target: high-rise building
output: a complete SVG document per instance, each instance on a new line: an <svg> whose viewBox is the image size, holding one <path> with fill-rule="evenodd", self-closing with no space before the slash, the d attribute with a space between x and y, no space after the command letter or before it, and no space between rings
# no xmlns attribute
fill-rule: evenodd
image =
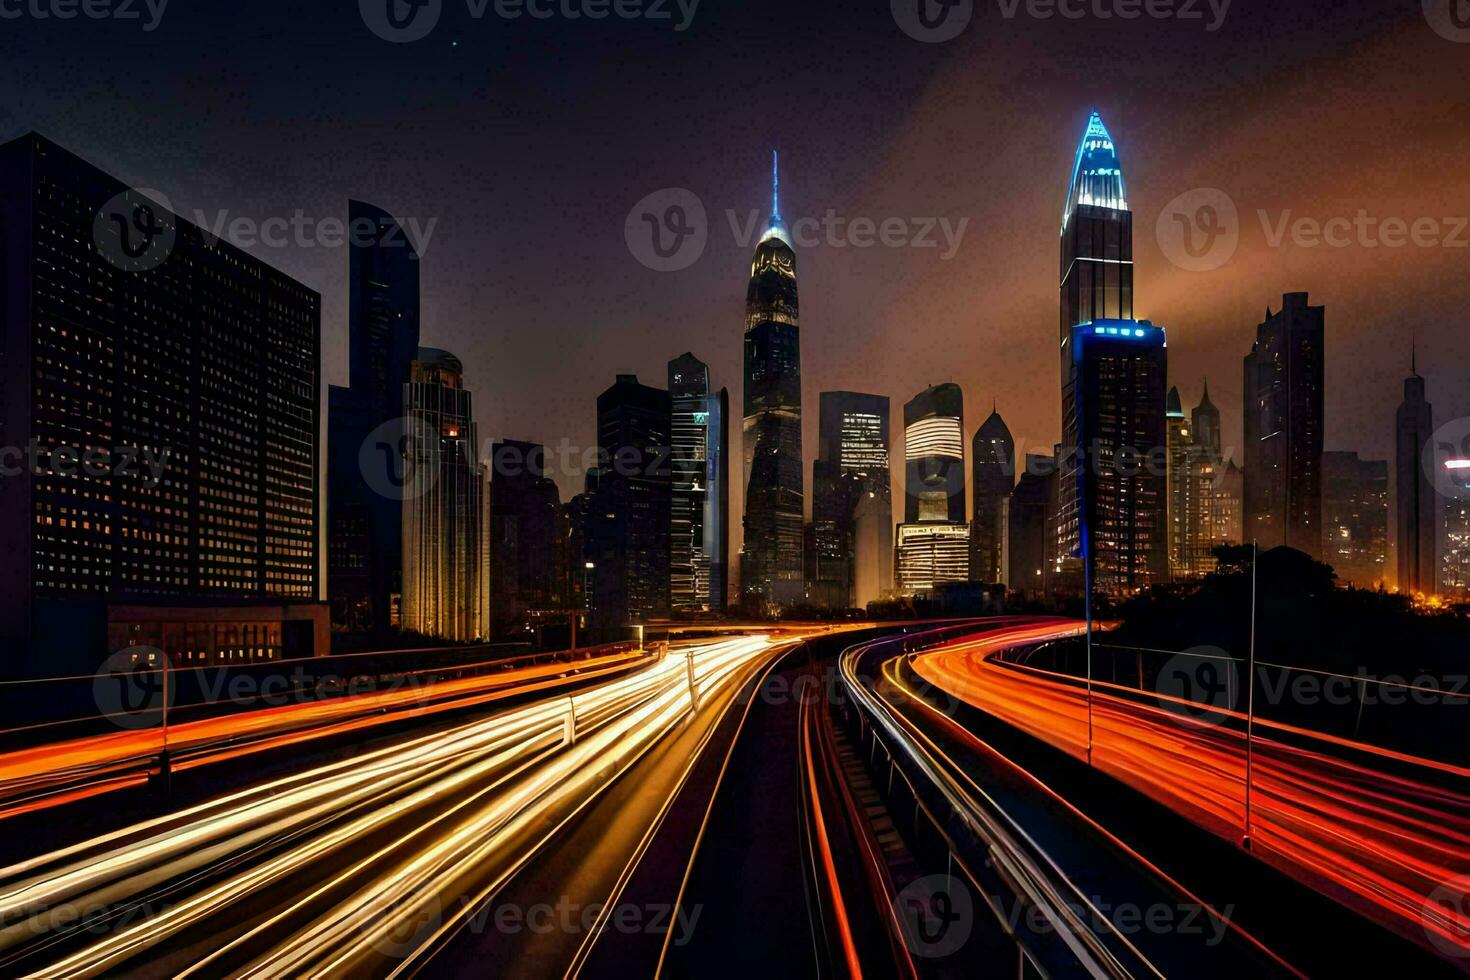
<svg viewBox="0 0 1470 980"><path fill-rule="evenodd" d="M1168 487L1167 510L1168 557L1171 577L1178 579L1188 576L1189 571L1186 567L1186 543L1192 521L1195 517L1198 503L1193 492L1194 488L1189 478L1189 457L1197 452L1190 423L1185 416L1179 391L1175 385L1168 392L1165 411L1167 483Z"/></svg>
<svg viewBox="0 0 1470 980"><path fill-rule="evenodd" d="M862 607L892 588L892 510L890 485L889 400L886 396L849 392L823 392L820 399L818 456L813 470L813 557L808 586L813 597L833 597L840 608ZM859 506L871 511L872 525L865 529L878 537L859 550L857 523ZM858 568L860 557L869 567ZM865 588L858 588L860 578Z"/></svg>
<svg viewBox="0 0 1470 980"><path fill-rule="evenodd" d="M674 612L721 612L725 607L728 554L728 391L712 391L708 366L687 352L668 365L668 381L671 400L672 480L670 548L671 554L671 601Z"/></svg>
<svg viewBox="0 0 1470 980"><path fill-rule="evenodd" d="M673 476L670 397L668 391L640 384L635 375L618 375L616 382L597 399L599 456L608 463L601 473L591 508L588 536L589 561L593 562L591 623L605 634L670 612L670 519Z"/></svg>
<svg viewBox="0 0 1470 980"><path fill-rule="evenodd" d="M491 636L504 639L523 633L526 629L565 607L564 570L559 574L558 541L561 529L561 501L556 483L545 475L545 448L537 443L504 441L492 444L490 466L490 594Z"/></svg>
<svg viewBox="0 0 1470 980"><path fill-rule="evenodd" d="M905 405L905 449L906 461L905 484L905 523L941 521L960 523L966 522L963 420L963 396L959 385L949 383L929 387Z"/></svg>
<svg viewBox="0 0 1470 980"><path fill-rule="evenodd" d="M972 443L972 489L971 580L986 584L1007 582L1006 542L1009 502L1016 480L1015 444L1012 435L1003 419L994 409L975 434Z"/></svg>
<svg viewBox="0 0 1470 980"><path fill-rule="evenodd" d="M1439 593L1447 600L1457 603L1470 602L1470 459L1457 456L1443 460L1445 486L1451 490L1443 498L1444 545L1440 557Z"/></svg>
<svg viewBox="0 0 1470 980"><path fill-rule="evenodd" d="M1397 585L1400 591L1409 594L1433 594L1439 578L1436 559L1437 527L1440 514L1436 503L1434 486L1423 466L1426 449L1434 432L1433 409L1427 400L1425 379L1417 373L1416 353L1411 362L1411 375L1404 381L1404 397L1396 413L1396 453L1395 462Z"/></svg>
<svg viewBox="0 0 1470 980"><path fill-rule="evenodd" d="M1286 294L1280 312L1268 311L1244 365L1245 494L1245 535L1263 550L1285 545L1315 556L1320 548L1324 412L1325 308L1310 306L1306 292Z"/></svg>
<svg viewBox="0 0 1470 980"><path fill-rule="evenodd" d="M1191 507L1186 519L1188 530L1185 543L1184 572L1187 576L1206 575L1217 567L1214 551L1215 547L1242 543L1242 515L1243 471L1231 460L1222 460L1209 454L1203 447L1198 447L1189 455L1186 479L1189 483Z"/></svg>
<svg viewBox="0 0 1470 980"><path fill-rule="evenodd" d="M1202 448L1210 459L1222 459L1221 423L1219 410L1210 399L1208 381L1207 377L1203 384L1203 393L1201 401L1192 411L1191 416L1194 443Z"/></svg>
<svg viewBox="0 0 1470 980"><path fill-rule="evenodd" d="M1075 494L1081 483L1080 460L1072 450L1079 444L1075 383L1077 360L1072 345L1076 325L1101 320L1131 320L1134 308L1133 285L1132 216L1117 146L1095 110L1079 143L1062 218L1060 242L1060 316L1059 339L1062 396L1062 445L1067 449L1059 458L1059 508L1055 522L1057 540L1052 548L1059 562L1074 563L1081 553L1079 502Z"/></svg>
<svg viewBox="0 0 1470 980"><path fill-rule="evenodd" d="M748 290L744 342L744 420L745 508L741 587L749 606L764 607L796 604L804 599L803 566L804 478L802 455L800 342L796 260L791 241L779 211L779 175L776 171L771 219L754 253Z"/></svg>
<svg viewBox="0 0 1470 980"><path fill-rule="evenodd" d="M1388 461L1363 460L1354 452L1335 451L1323 453L1322 526L1321 560L1333 567L1340 582L1365 589L1374 589L1386 580L1388 565Z"/></svg>
<svg viewBox="0 0 1470 980"><path fill-rule="evenodd" d="M403 569L402 618L404 629L429 637L467 643L488 637L490 592L488 492L485 469L481 466L471 393L464 387L464 367L457 357L443 350L420 347L403 391L405 471L415 473L413 490L402 499Z"/></svg>
<svg viewBox="0 0 1470 980"><path fill-rule="evenodd" d="M963 522L934 521L902 524L898 527L897 555L899 590L908 595L931 595L940 584L969 581L970 525Z"/></svg>
<svg viewBox="0 0 1470 980"><path fill-rule="evenodd" d="M381 633L399 625L402 560L402 492L403 391L419 347L419 255L396 219L381 208L357 200L349 201L349 228L374 227L371 238L353 233L348 248L349 386L331 386L328 393L328 591L334 623L351 633Z"/></svg>
<svg viewBox="0 0 1470 980"><path fill-rule="evenodd" d="M584 489L564 505L561 526L564 535L562 567L565 575L564 590L570 608L578 613L580 626L588 626L587 617L591 610L593 558L589 548L591 523L596 493L600 480L601 469L594 467L587 471L584 478Z"/></svg>
<svg viewBox="0 0 1470 980"><path fill-rule="evenodd" d="M0 146L0 329L0 435L25 457L17 474L0 480L0 541L6 556L0 575L0 635L7 651L0 674L57 675L92 673L108 652L132 645L156 646L176 663L230 662L326 652L326 607L318 604L320 305L317 293L184 219L34 132Z"/></svg>
<svg viewBox="0 0 1470 980"><path fill-rule="evenodd" d="M1100 320L1076 326L1068 348L1074 355L1075 444L1067 448L1075 459L1073 496L1077 503L1082 551L1092 591L1112 596L1127 596L1165 580L1168 572L1166 529L1167 467L1158 465L1158 450L1166 445L1165 392L1167 345L1164 330L1147 321Z"/></svg>
<svg viewBox="0 0 1470 980"><path fill-rule="evenodd" d="M1028 454L1024 469L1008 503L1007 564L1007 580L1011 589L1031 597L1044 597L1050 593L1050 537L1053 536L1058 476L1054 458L1042 455Z"/></svg>

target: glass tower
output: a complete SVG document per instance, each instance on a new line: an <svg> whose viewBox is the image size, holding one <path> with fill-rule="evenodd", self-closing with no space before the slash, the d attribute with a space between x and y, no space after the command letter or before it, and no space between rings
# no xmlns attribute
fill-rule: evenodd
<svg viewBox="0 0 1470 980"><path fill-rule="evenodd" d="M725 609L728 526L727 426L728 392L712 392L708 366L688 352L668 364L668 383L671 400L672 480L670 543L671 567L671 605L675 612L705 612Z"/></svg>

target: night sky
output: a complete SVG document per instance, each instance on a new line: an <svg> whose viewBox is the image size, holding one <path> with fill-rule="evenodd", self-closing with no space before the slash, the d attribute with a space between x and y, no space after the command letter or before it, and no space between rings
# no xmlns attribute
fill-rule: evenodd
<svg viewBox="0 0 1470 980"><path fill-rule="evenodd" d="M667 360L689 349L705 360L739 406L743 302L750 254L725 217L768 207L770 148L780 147L785 217L969 219L958 251L889 247L799 248L808 481L819 391L844 387L893 397L897 452L902 403L927 384L953 380L965 388L968 438L996 401L1023 450L1048 451L1060 432L1056 354L1059 223L1076 144L1094 106L1118 143L1135 216L1136 313L1169 329L1171 374L1192 407L1205 374L1225 419L1225 443L1239 446L1241 363L1263 313L1287 291L1306 290L1327 309L1327 447L1388 457L1413 335L1439 423L1470 414L1470 228L1470 47L1435 32L1417 0L1369 3L1237 0L1215 32L1204 20L1036 19L997 0L977 0L973 22L955 40L929 45L904 35L884 0L835 3L705 0L684 32L669 20L471 19L464 0L447 0L438 28L417 43L389 44L368 31L356 2L171 2L155 31L135 21L0 19L0 139L36 129L132 184L162 189L183 215L344 217L349 195L436 226L423 258L423 342L462 356L484 436L595 445L594 398L622 371L662 387ZM689 269L664 273L639 265L624 242L624 221L636 201L667 186L692 190L710 215L708 248ZM1240 250L1216 271L1185 271L1166 259L1154 231L1166 203L1198 187L1223 189L1240 210ZM1429 219L1459 247L1421 246L1269 244L1268 226L1289 217ZM326 381L346 383L345 248L250 249L322 293ZM565 496L579 489L580 474L556 472Z"/></svg>

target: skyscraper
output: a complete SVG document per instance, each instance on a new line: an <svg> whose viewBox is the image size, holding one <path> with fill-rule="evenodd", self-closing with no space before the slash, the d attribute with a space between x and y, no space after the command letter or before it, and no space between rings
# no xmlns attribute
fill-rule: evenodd
<svg viewBox="0 0 1470 980"><path fill-rule="evenodd" d="M1128 204L1126 185L1116 145L1097 112L1093 111L1079 143L1062 219L1060 243L1060 317L1059 340L1062 395L1063 446L1069 449L1058 459L1060 496L1055 553L1063 561L1080 556L1080 517L1076 495L1080 482L1078 468L1081 462L1070 450L1078 445L1078 422L1074 388L1078 360L1071 348L1076 325L1101 320L1130 320L1133 316L1132 214Z"/></svg>
<svg viewBox="0 0 1470 980"><path fill-rule="evenodd" d="M1168 552L1171 577L1178 579L1189 575L1185 565L1186 540L1197 506L1189 476L1189 457L1197 451L1190 426L1184 412L1178 387L1174 385L1168 392L1165 409L1167 482L1168 486L1167 509Z"/></svg>
<svg viewBox="0 0 1470 980"><path fill-rule="evenodd" d="M1322 526L1321 560L1333 567L1340 581L1365 589L1373 589L1385 581L1388 565L1388 461L1363 460L1354 452L1324 452L1323 459Z"/></svg>
<svg viewBox="0 0 1470 980"><path fill-rule="evenodd" d="M1268 309L1250 353L1244 360L1245 500L1245 537L1258 542L1262 550L1286 545L1316 557L1321 545L1321 494L1324 412L1325 308L1309 306L1306 292L1285 294L1281 311L1274 314Z"/></svg>
<svg viewBox="0 0 1470 980"><path fill-rule="evenodd" d="M490 593L491 635L499 639L514 636L535 620L562 609L565 594L556 561L561 505L557 484L545 475L545 449L537 443L504 441L492 444L490 466Z"/></svg>
<svg viewBox="0 0 1470 980"><path fill-rule="evenodd" d="M1221 424L1219 411L1210 399L1208 381L1206 377L1203 386L1203 395L1200 403L1192 410L1191 417L1194 443L1202 448L1208 457L1217 460L1222 458Z"/></svg>
<svg viewBox="0 0 1470 980"><path fill-rule="evenodd" d="M1113 596L1126 596L1163 581L1168 571L1166 528L1167 468L1158 458L1166 438L1165 406L1166 402L1167 346L1164 330L1147 321L1101 320L1075 326L1072 340L1076 442L1068 448L1078 463L1072 468L1083 555L1089 564L1091 590Z"/></svg>
<svg viewBox="0 0 1470 980"><path fill-rule="evenodd" d="M1470 460L1461 455L1440 461L1444 469L1445 486L1451 490L1442 499L1444 530L1444 547L1440 557L1439 594L1452 602L1461 603L1470 602Z"/></svg>
<svg viewBox="0 0 1470 980"><path fill-rule="evenodd" d="M779 172L775 171L771 220L754 253L748 289L744 345L744 383L745 539L742 560L742 590L748 603L759 606L795 604L803 599L804 472L802 459L800 342L796 260L789 235L779 213Z"/></svg>
<svg viewBox="0 0 1470 980"><path fill-rule="evenodd" d="M420 347L403 390L405 472L415 473L412 489L403 499L403 575L402 616L404 628L425 636L469 643L489 636L490 567L486 473L478 460L479 447L470 391L465 389L463 365L454 355L439 349Z"/></svg>
<svg viewBox="0 0 1470 980"><path fill-rule="evenodd" d="M1411 374L1404 382L1404 397L1396 413L1396 447L1395 470L1397 567L1397 584L1400 591L1409 594L1433 594L1439 577L1436 567L1438 509L1436 505L1434 486L1423 467L1424 451L1434 432L1433 409L1427 400L1425 379L1417 374L1417 354L1411 360Z"/></svg>
<svg viewBox="0 0 1470 980"><path fill-rule="evenodd" d="M0 674L63 675L93 672L108 652L141 643L159 648L177 664L325 653L329 627L319 598L320 302L316 292L192 224L34 132L0 146L0 339L0 427L6 445L27 455L18 472L0 481L0 542L6 556L0 575L0 636L9 652Z"/></svg>
<svg viewBox="0 0 1470 980"><path fill-rule="evenodd" d="M623 627L668 614L670 607L670 541L672 480L671 400L668 391L639 384L635 375L618 375L616 382L597 399L599 455L605 462L592 503L587 545L592 568L591 620L594 627L609 634Z"/></svg>
<svg viewBox="0 0 1470 980"><path fill-rule="evenodd" d="M841 608L862 607L892 587L892 510L890 481L889 422L890 402L886 396L840 391L820 394L818 457L813 472L813 596L837 596ZM868 514L867 537L860 539L857 524L860 507Z"/></svg>
<svg viewBox="0 0 1470 980"><path fill-rule="evenodd" d="M1016 480L1014 440L1004 420L994 409L975 434L972 443L972 487L971 580L987 584L1007 582L1005 555L1009 500Z"/></svg>
<svg viewBox="0 0 1470 980"><path fill-rule="evenodd" d="M402 450L403 391L419 348L419 256L396 219L381 208L354 200L349 201L349 228L370 224L376 231L370 240L354 232L348 244L349 386L331 386L328 393L328 591L334 622L352 633L380 633L397 625L402 563L402 505L393 487ZM368 472L386 484L372 487L367 480Z"/></svg>
<svg viewBox="0 0 1470 980"><path fill-rule="evenodd" d="M905 485L905 523L940 521L962 523L966 521L963 419L963 395L958 385L949 383L927 388L905 405L905 448L906 462Z"/></svg>
<svg viewBox="0 0 1470 980"><path fill-rule="evenodd" d="M1007 582L1011 589L1031 597L1045 597L1050 591L1049 539L1053 534L1058 475L1053 457L1028 454L1025 467L1008 503Z"/></svg>
<svg viewBox="0 0 1470 980"><path fill-rule="evenodd" d="M672 480L670 549L671 553L671 603L674 611L687 612L722 611L726 605L726 574L728 554L728 390L712 391L708 366L687 352L668 365L668 383L671 400Z"/></svg>

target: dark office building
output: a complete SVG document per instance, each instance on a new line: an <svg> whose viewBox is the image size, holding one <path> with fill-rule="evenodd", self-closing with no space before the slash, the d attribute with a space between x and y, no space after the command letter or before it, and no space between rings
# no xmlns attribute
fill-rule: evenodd
<svg viewBox="0 0 1470 980"><path fill-rule="evenodd" d="M1070 347L1075 359L1076 443L1069 448L1078 464L1074 467L1082 547L1093 592L1121 598L1166 580L1168 572L1166 521L1167 466L1158 464L1166 439L1166 404L1167 350L1165 331L1148 321L1100 320L1075 326Z"/></svg>
<svg viewBox="0 0 1470 980"><path fill-rule="evenodd" d="M753 257L748 291L744 343L744 412L743 443L745 478L744 550L742 556L741 587L748 606L761 608L794 604L804 599L803 572L804 476L802 456L800 342L796 260L788 232L779 215L779 193L774 194L771 219Z"/></svg>
<svg viewBox="0 0 1470 980"><path fill-rule="evenodd" d="M809 589L815 601L844 608L864 605L891 587L892 572L891 551L892 528L889 435L889 399L885 396L851 392L822 392L820 401L818 458L813 469L813 560L808 571ZM858 574L857 510L863 502L878 522L873 531L880 539L862 555L874 566ZM865 587L861 598L855 591L860 577Z"/></svg>
<svg viewBox="0 0 1470 980"><path fill-rule="evenodd" d="M1244 429L1245 441L1244 536L1266 549L1286 545L1317 557L1322 541L1321 521L1324 370L1324 308L1309 306L1307 293L1286 294L1282 310L1274 314L1268 309L1250 353L1244 360Z"/></svg>
<svg viewBox="0 0 1470 980"><path fill-rule="evenodd" d="M597 404L599 456L607 462L592 503L588 535L588 560L592 562L592 626L606 632L670 613L670 521L672 484L670 399L668 391L641 385L635 375L619 375L615 384L599 396Z"/></svg>
<svg viewBox="0 0 1470 980"><path fill-rule="evenodd" d="M586 627L592 599L590 537L596 492L600 481L600 468L591 468L585 474L583 492L577 494L563 506L560 527L562 556L558 564L564 575L563 589L570 609L578 613L580 627Z"/></svg>
<svg viewBox="0 0 1470 980"><path fill-rule="evenodd" d="M1126 185L1116 145L1097 112L1092 113L1078 147L1063 213L1060 241L1060 316L1059 333L1063 429L1062 446L1078 446L1074 374L1078 361L1071 348L1075 325L1104 319L1130 320L1133 316L1132 214L1128 204ZM1058 461L1060 469L1056 554L1067 560L1080 556L1080 524L1076 488L1080 486L1079 461L1066 451Z"/></svg>
<svg viewBox="0 0 1470 980"><path fill-rule="evenodd" d="M207 240L198 228L48 140L32 133L0 147L0 298L5 357L0 362L0 439L27 452L23 473L0 481L0 637L7 651L0 674L55 675L92 672L110 650L142 644L159 647L176 662L220 662L308 655L326 646L325 609L318 600L320 310L318 294L225 242Z"/></svg>
<svg viewBox="0 0 1470 980"><path fill-rule="evenodd" d="M712 391L708 366L688 352L668 365L668 379L672 410L672 490L670 543L671 559L671 600L673 611L686 613L719 612L726 607L729 523L728 512L728 390Z"/></svg>
<svg viewBox="0 0 1470 980"><path fill-rule="evenodd" d="M1439 511L1434 486L1423 464L1424 451L1434 433L1433 410L1427 399L1425 379L1418 375L1416 354L1409 375L1404 384L1404 398L1396 413L1396 448L1395 469L1397 565L1397 586L1402 593L1434 595L1437 590L1437 528Z"/></svg>
<svg viewBox="0 0 1470 980"><path fill-rule="evenodd" d="M565 570L558 567L561 504L557 484L545 475L545 449L537 443L505 441L492 444L490 482L490 604L491 636L501 639L513 637L564 607Z"/></svg>
<svg viewBox="0 0 1470 980"><path fill-rule="evenodd" d="M1050 591L1050 536L1053 530L1057 492L1057 474L1054 458L1040 455L1028 455L1024 470L1007 503L1007 582L1011 589L1033 597L1047 596Z"/></svg>
<svg viewBox="0 0 1470 980"><path fill-rule="evenodd" d="M1388 567L1388 461L1363 460L1354 452L1327 452L1323 454L1322 535L1321 560L1333 567L1340 581L1365 589L1373 589L1384 582Z"/></svg>
<svg viewBox="0 0 1470 980"><path fill-rule="evenodd" d="M966 523L963 417L963 395L958 385L948 383L926 389L905 405L905 449L906 461L905 484L905 523L944 521L955 523Z"/></svg>
<svg viewBox="0 0 1470 980"><path fill-rule="evenodd" d="M1007 512L1016 477L1015 443L1007 425L995 410L974 434L972 445L972 487L971 580L986 584L1006 583L1007 571L1005 557Z"/></svg>
<svg viewBox="0 0 1470 980"><path fill-rule="evenodd" d="M379 634L401 625L402 563L402 502L405 477L401 467L404 388L419 347L419 256L395 218L378 207L358 201L349 201L349 227L374 227L372 238L354 233L348 245L349 386L332 386L328 393L328 591L334 623L351 633Z"/></svg>

